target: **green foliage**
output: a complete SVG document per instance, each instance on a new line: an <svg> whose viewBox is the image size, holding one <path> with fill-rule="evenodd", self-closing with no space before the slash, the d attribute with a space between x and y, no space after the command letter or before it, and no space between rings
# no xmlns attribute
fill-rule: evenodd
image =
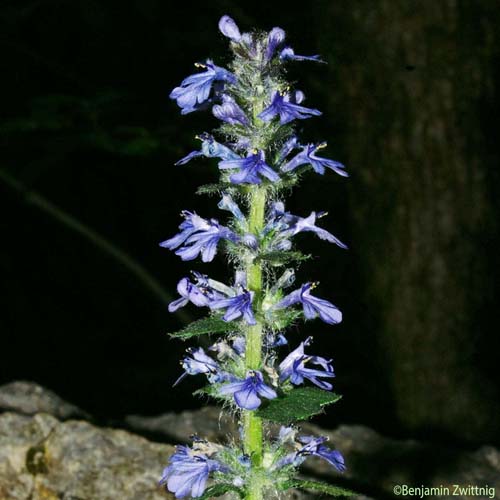
<svg viewBox="0 0 500 500"><path fill-rule="evenodd" d="M332 404L341 399L340 395L315 388L305 387L292 390L282 397L270 401L266 407L257 411L257 415L270 421L282 424L288 424L292 422L306 419L315 415L321 412L325 406Z"/></svg>
<svg viewBox="0 0 500 500"><path fill-rule="evenodd" d="M192 322L180 331L169 333L170 337L183 340L202 335L219 334L226 333L236 330L234 322L226 322L218 317L208 317Z"/></svg>
<svg viewBox="0 0 500 500"><path fill-rule="evenodd" d="M331 496L340 497L349 497L355 495L356 493L350 490L336 486L321 482L302 480L291 480L286 482L279 485L279 489L286 490L293 488L312 490Z"/></svg>
<svg viewBox="0 0 500 500"><path fill-rule="evenodd" d="M229 483L222 483L214 485L208 488L202 496L198 497L201 500L208 500L215 497L219 497L229 492L233 492L238 494L239 498L244 498L244 494L243 490Z"/></svg>

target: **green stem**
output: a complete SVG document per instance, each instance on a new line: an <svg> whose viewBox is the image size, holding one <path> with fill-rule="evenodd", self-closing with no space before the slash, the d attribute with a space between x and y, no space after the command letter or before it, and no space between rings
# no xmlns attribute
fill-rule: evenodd
<svg viewBox="0 0 500 500"><path fill-rule="evenodd" d="M250 291L254 292L254 307L257 323L247 328L246 342L245 365L247 370L260 370L262 362L262 349L263 327L260 315L263 283L262 278L262 264L249 261L246 268L247 280L247 285ZM252 411L244 411L243 419L244 427L244 450L251 458L253 469L246 496L246 500L262 500L263 498L260 470L263 457L263 429L262 420ZM250 231L258 235L264 227L264 221L266 198L266 188L258 185L250 187L249 221Z"/></svg>

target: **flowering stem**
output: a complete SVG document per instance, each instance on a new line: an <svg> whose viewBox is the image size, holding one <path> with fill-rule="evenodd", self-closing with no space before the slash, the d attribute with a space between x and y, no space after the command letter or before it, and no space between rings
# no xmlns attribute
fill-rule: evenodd
<svg viewBox="0 0 500 500"><path fill-rule="evenodd" d="M302 106L303 92L291 89L284 80L282 64L287 60L320 61L319 56L299 56L285 42L285 32L277 26L269 32L241 33L234 20L226 15L219 20L219 30L230 40L234 58L229 71L216 65L210 59L197 66L205 70L185 78L170 94L185 114L207 107L223 124L218 131L230 144L219 143L213 135L204 132L199 138L203 145L177 162L180 166L197 157L218 158L222 183L228 187L217 207L232 213L234 219L227 228L215 219L207 220L190 211L184 211L179 233L160 244L187 261L200 256L203 262L214 260L219 242L226 241L230 259L236 261L234 285L230 287L195 272L193 282L185 276L178 284L179 298L168 305L171 312L190 303L214 311L224 310L223 321L230 323L228 336L210 347L217 352L215 359L201 348L188 350L182 364L186 375L205 374L213 387L210 393L241 409L241 441L225 447L194 438L192 448L179 445L160 481L177 497L206 498L234 489L247 500L265 500L270 490L281 491L300 484L324 492L338 492L321 483L292 481L299 465L310 455L322 458L342 472L345 468L343 456L325 445L326 437L297 436L294 427L282 427L273 442L263 435L273 417L262 420L257 409L269 399L285 407L283 415L292 422L301 416L312 416L339 397L310 388L283 393L279 388L301 385L306 379L325 391L332 390L332 384L324 380L335 376L329 359L305 354L304 348L310 344L311 337L304 341L279 363L275 349L288 342L281 332L296 316L291 307L302 306L305 319L319 318L329 324L340 323L343 314L332 303L310 294L314 284L309 282L284 296L284 290L294 281L294 268L287 268L276 281L266 266L282 267L289 261L284 254L293 248L291 238L299 232L312 232L322 239L346 249L336 237L315 223L321 213L312 212L306 217L290 214L278 196L284 186L295 184L304 165L310 165L315 172L324 175L326 168L347 177L343 164L315 154L325 143L301 144L294 132L293 121L321 115L319 110ZM183 338L204 333L205 327L195 325L174 335ZM244 214L233 197L246 196ZM214 485L204 492L211 473ZM303 404L310 394L311 405ZM269 264L261 263L265 253ZM278 254L272 263L270 253Z"/></svg>
<svg viewBox="0 0 500 500"><path fill-rule="evenodd" d="M254 292L254 308L256 312L257 324L248 327L246 335L246 346L245 363L247 371L260 369L262 361L262 345L263 329L260 317L262 286L262 263L249 261L246 268L247 284L250 291ZM263 452L263 431L262 420L252 411L244 411L244 444L245 452L250 455L253 467L253 473L247 491L247 500L262 500L262 487L259 477L259 470L262 464ZM250 187L249 218L249 224L251 232L258 234L263 230L266 199L266 188L258 185Z"/></svg>

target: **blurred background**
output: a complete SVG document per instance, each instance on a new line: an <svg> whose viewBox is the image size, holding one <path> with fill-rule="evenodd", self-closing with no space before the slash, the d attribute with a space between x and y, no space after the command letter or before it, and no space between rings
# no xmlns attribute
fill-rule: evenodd
<svg viewBox="0 0 500 500"><path fill-rule="evenodd" d="M224 217L216 208L217 199L193 194L197 186L217 179L216 162L199 160L182 169L172 164L198 145L193 135L214 128L216 119L200 112L183 117L167 94L186 76L195 71L192 63L210 57L221 65L228 61L227 41L217 30L218 18L227 13L236 19L241 29L283 27L298 55L320 53L329 64L291 63L288 77L307 94L307 105L323 110L324 116L298 124L303 138L330 143L324 155L347 164L351 178L310 175L290 197L291 212L306 215L312 210L328 210L324 226L350 245L348 253L306 235L298 243L315 257L300 268L299 280L321 280L320 293L344 311L344 322L334 328L315 321L290 334L292 346L309 333L315 335L315 352L334 359L337 391L345 398L318 421L327 428L343 423L362 423L391 436L417 438L468 445L500 443L499 306L500 181L498 139L500 108L500 4L494 0L469 0L413 2L402 0L311 1L294 8L286 1L235 2L227 0L168 2L157 0L30 0L5 0L0 5L2 77L0 191L0 293L0 383L23 379L36 381L109 423L133 412L148 415L199 407L205 402L190 395L204 380L193 376L172 390L185 344L166 337L201 312L188 306L181 315L169 315L166 305L176 296L175 284L192 268L220 279L229 278L222 258L211 265L183 262L157 244L176 232L180 209L192 209L207 217Z"/></svg>

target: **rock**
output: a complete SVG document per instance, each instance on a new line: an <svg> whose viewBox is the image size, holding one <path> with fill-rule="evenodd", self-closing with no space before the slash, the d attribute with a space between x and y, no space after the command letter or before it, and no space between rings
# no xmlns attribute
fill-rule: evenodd
<svg viewBox="0 0 500 500"><path fill-rule="evenodd" d="M16 381L0 386L0 411L12 411L26 415L33 415L37 413L47 413L61 420L65 420L71 418L77 418L90 419L89 415L75 406L66 402L53 392L35 383L26 381Z"/></svg>
<svg viewBox="0 0 500 500"><path fill-rule="evenodd" d="M96 427L84 421L73 421L61 422L46 413L29 416L6 412L0 415L0 500L173 500L173 496L158 486L158 480L173 450L171 445L154 443L125 431ZM311 500L317 497L291 490L286 496L282 496L283 500ZM223 495L220 500L235 499L229 495Z"/></svg>
<svg viewBox="0 0 500 500"><path fill-rule="evenodd" d="M500 498L500 452L491 446L484 446L474 451L468 451L411 440L398 440L387 438L364 426L341 426L335 431L326 431L314 425L307 424L307 431L316 434L326 435L345 456L348 468L345 474L346 479L350 479L362 488L386 494L393 493L395 485L406 485L414 487L435 487L446 486L450 488L449 498ZM313 470L317 474L329 476L332 470L324 461L311 460L305 470ZM488 488L484 494L480 495L465 491L461 494L453 494L454 484L466 489L470 486Z"/></svg>
<svg viewBox="0 0 500 500"><path fill-rule="evenodd" d="M375 497L386 497L393 494L395 485L407 485L413 487L433 487L446 486L450 487L450 498L459 499L477 498L478 494L464 492L452 495L454 485L490 488L483 497L500 499L500 451L490 446L484 446L474 451L461 450L429 443L424 443L411 440L398 440L387 438L364 426L342 426L333 431L327 431L311 423L302 423L303 434L325 435L329 437L331 443L344 454L348 467L346 472L342 477L342 485L358 491L368 492ZM234 423L229 417L220 415L220 409L209 407L194 411L187 411L177 414L171 413L156 417L145 417L131 416L126 418L127 425L139 432L150 433L172 442L186 442L192 434L196 433L211 440L224 440L225 436L236 431ZM329 481L339 482L339 474L324 461L312 458L304 463L304 472Z"/></svg>
<svg viewBox="0 0 500 500"><path fill-rule="evenodd" d="M157 500L174 498L156 485L173 449L172 445L156 443L123 430L100 428L84 421L61 421L73 415L86 415L82 411L42 387L26 382L16 382L0 387L0 409L14 409L17 413L7 411L0 415L0 500ZM303 464L305 474L369 494L372 498L388 498L397 484L418 487L463 487L488 487L484 495L466 491L440 497L459 499L500 498L500 451L490 446L484 446L472 451L463 450L410 440L389 439L364 426L342 426L330 432L310 423L304 423L301 428L304 434L327 435L332 444L344 454L349 469L341 476L322 460L310 459ZM136 432L171 443L188 442L193 433L221 443L238 433L234 420L213 407L205 407L200 410L166 414L156 417L130 416L125 419L125 425ZM282 499L307 500L318 497L292 490ZM352 500L370 500L363 496L355 496ZM41 409L52 414L36 413Z"/></svg>
<svg viewBox="0 0 500 500"><path fill-rule="evenodd" d="M38 414L34 416L24 416L8 412L0 415L0 499L5 500L163 500L174 498L156 485L173 447L165 444L153 443L124 431L96 427L83 421L70 421L62 423L48 414Z"/></svg>
<svg viewBox="0 0 500 500"><path fill-rule="evenodd" d="M163 440L174 443L180 443L189 441L191 435L198 434L202 437L212 441L223 440L225 437L237 434L237 426L234 420L226 413L222 413L219 408L208 406L194 411L186 411L179 413L167 413L159 416L149 417L134 415L125 417L125 422L128 428L134 431L153 436L157 436Z"/></svg>

